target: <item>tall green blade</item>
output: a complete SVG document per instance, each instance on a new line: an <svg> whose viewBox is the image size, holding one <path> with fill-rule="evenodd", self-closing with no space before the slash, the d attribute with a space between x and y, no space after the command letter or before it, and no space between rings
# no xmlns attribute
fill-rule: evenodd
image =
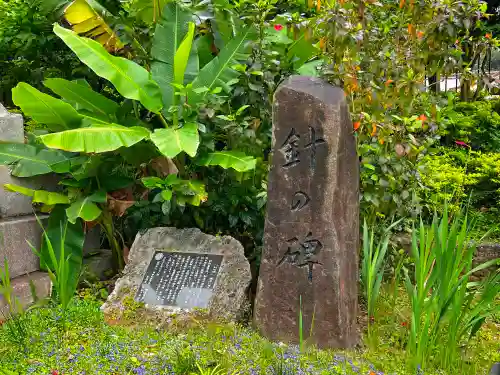
<svg viewBox="0 0 500 375"><path fill-rule="evenodd" d="M188 25L193 18L192 13L184 8L176 2L171 2L166 5L163 10L161 19L156 26L151 53L153 60L151 67L152 75L153 79L158 83L161 89L164 108L166 110L174 104L174 95L175 91L172 85L174 81L174 58L184 37L188 31Z"/></svg>
<svg viewBox="0 0 500 375"><path fill-rule="evenodd" d="M239 55L243 53L247 45L248 40L255 31L254 27L249 27L236 36L213 60L202 68L197 78L192 82L192 91L189 95L189 103L192 104L198 103L203 101L207 93L195 93L196 89L205 87L211 90L217 87L222 87L226 92L230 92L230 88L227 84L227 82L239 76L240 72L235 71L232 67L236 62Z"/></svg>
<svg viewBox="0 0 500 375"><path fill-rule="evenodd" d="M184 82L184 77L190 56L192 45L194 35L195 27L194 23L190 22L188 28L188 32L179 47L175 54L174 59L174 83L182 85Z"/></svg>
<svg viewBox="0 0 500 375"><path fill-rule="evenodd" d="M85 238L82 222L78 221L73 224L69 223L63 206L56 206L51 212L46 229L46 233L54 251L57 262L61 262L61 252L64 251L65 255L71 255L69 262L69 282L75 289L82 266L84 238ZM40 261L42 269L47 269L47 264L54 271L50 257L47 239L43 238ZM62 237L61 229L67 224L66 235Z"/></svg>

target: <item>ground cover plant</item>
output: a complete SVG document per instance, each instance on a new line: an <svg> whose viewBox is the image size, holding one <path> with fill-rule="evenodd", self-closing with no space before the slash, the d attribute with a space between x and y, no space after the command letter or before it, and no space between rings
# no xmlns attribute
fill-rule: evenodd
<svg viewBox="0 0 500 375"><path fill-rule="evenodd" d="M388 322L392 314L386 309L375 326L378 332L380 349L370 350L361 349L353 351L324 351L316 350L305 345L301 353L298 347L268 342L250 329L230 324L212 323L202 320L177 327L174 321L169 329L161 332L152 327L110 325L105 322L99 308L100 304L89 300L76 300L67 311L67 326L64 337L61 342L61 310L57 308L46 308L34 310L28 314L29 346L27 351L20 350L9 336L4 325L0 333L0 368L7 374L204 374L218 369L220 373L281 375L288 374L415 374L414 369L407 369L404 360L404 352L400 345L400 338L408 328L404 320L404 310L408 307L403 300L397 302L397 311L401 314L394 324ZM483 338L472 351L480 356L472 357L470 365L463 373L472 374L485 374L490 360L499 358L494 346L499 334L497 321L496 326L489 323ZM423 374L449 374L429 367Z"/></svg>

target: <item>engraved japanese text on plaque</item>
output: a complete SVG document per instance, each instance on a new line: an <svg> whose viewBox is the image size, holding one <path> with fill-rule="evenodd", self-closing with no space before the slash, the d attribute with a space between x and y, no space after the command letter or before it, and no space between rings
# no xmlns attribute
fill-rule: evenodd
<svg viewBox="0 0 500 375"><path fill-rule="evenodd" d="M209 302L211 298L223 257L222 255L156 251L150 263L136 296L136 300L150 305L169 306L184 308L208 308Z"/></svg>

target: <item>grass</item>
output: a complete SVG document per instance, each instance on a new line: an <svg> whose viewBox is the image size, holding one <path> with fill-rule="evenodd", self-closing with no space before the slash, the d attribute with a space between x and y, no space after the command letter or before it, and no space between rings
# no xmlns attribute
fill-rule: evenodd
<svg viewBox="0 0 500 375"><path fill-rule="evenodd" d="M306 346L301 353L298 347L269 342L250 329L231 324L201 323L192 321L191 326L159 332L151 327L141 326L127 327L107 324L99 310L100 303L93 301L77 300L68 307L66 318L65 341L61 343L61 310L57 308L39 308L28 312L26 320L31 334L29 348L25 354L12 342L5 330L0 330L0 372L7 370L17 374L112 374L116 375L189 374L308 375L343 375L358 374L375 375L388 374L415 375L415 371L406 369L402 338L405 334L404 318L410 313L409 304L400 297L393 311L393 303L383 289L377 319L373 325L378 341L376 347L347 351L322 351ZM486 374L491 362L500 360L498 345L500 341L500 322L488 322L477 340L470 355L473 361L464 374ZM428 369L424 374L460 374L455 371L449 373ZM393 313L398 316L393 322Z"/></svg>

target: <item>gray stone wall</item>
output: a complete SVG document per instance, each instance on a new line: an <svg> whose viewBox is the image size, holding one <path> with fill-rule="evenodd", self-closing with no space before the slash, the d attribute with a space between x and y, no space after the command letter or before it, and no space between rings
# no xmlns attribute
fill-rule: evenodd
<svg viewBox="0 0 500 375"><path fill-rule="evenodd" d="M8 192L3 189L3 185L7 183L16 184L32 188L41 188L41 179L28 179L11 177L8 167L1 165L0 170L0 267L3 267L5 257L9 263L11 276L13 278L39 270L39 260L28 245L28 241L35 246L40 246L41 229L35 218L30 198L17 193ZM0 103L0 142L13 142L24 143L24 136L23 119L21 115L9 113Z"/></svg>

